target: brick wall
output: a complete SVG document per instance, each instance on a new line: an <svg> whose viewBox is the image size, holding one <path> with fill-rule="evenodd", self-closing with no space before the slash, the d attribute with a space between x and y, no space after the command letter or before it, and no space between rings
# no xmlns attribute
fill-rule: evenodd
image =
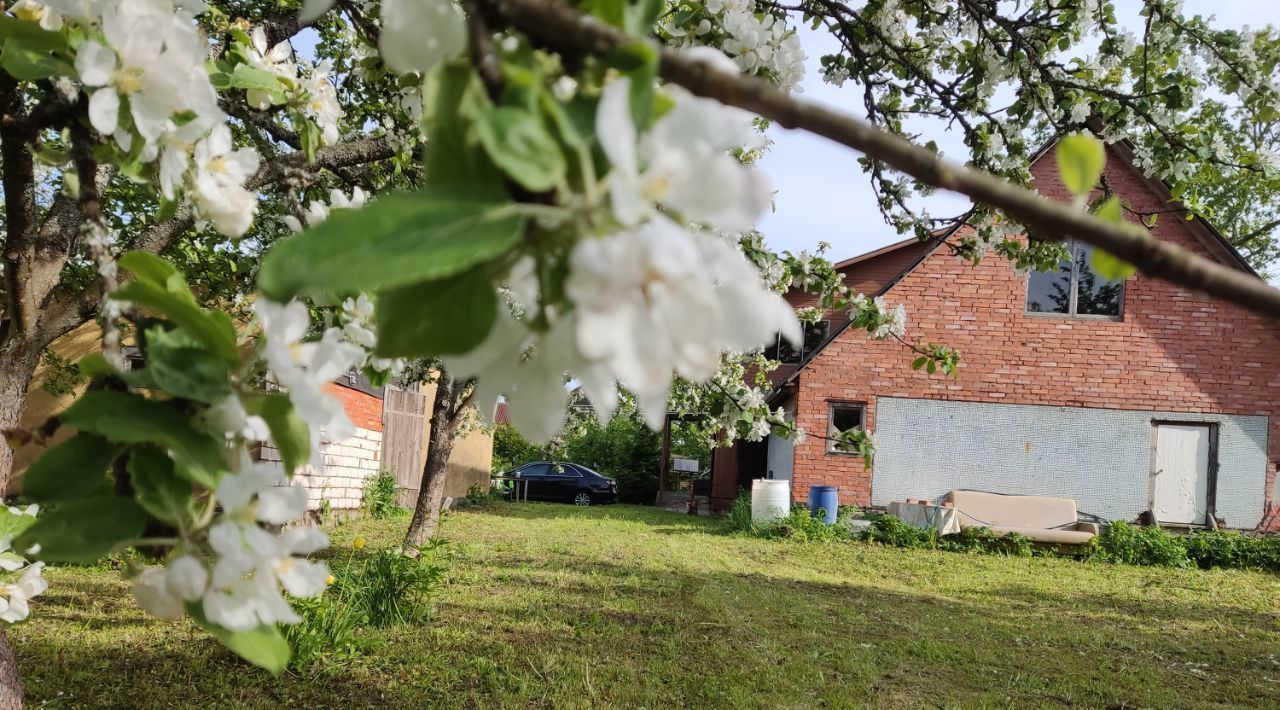
<svg viewBox="0 0 1280 710"><path fill-rule="evenodd" d="M342 401L347 415L357 427L377 432L382 432L383 426L382 422L383 404L382 398L357 389L330 382L326 390Z"/></svg>
<svg viewBox="0 0 1280 710"><path fill-rule="evenodd" d="M1112 321L1025 314L1026 278L994 254L974 268L952 257L945 248L937 250L885 295L890 304L906 304L910 339L946 343L963 353L956 380L910 370L911 354L897 343L871 341L865 333L845 331L799 375L797 422L810 432L826 433L829 401L865 401L869 428L875 429L877 396L1177 412L1269 416L1268 461L1262 496L1271 490L1276 463L1280 458L1280 418L1275 415L1280 396L1280 332L1272 323L1236 307L1139 275L1126 282L1122 320ZM871 474L860 457L826 452L823 440L813 437L796 447L793 497L803 501L811 484L838 484L843 496L865 505L871 498ZM1166 205L1113 150L1109 150L1107 176L1114 189L1137 210L1161 210ZM1206 257L1209 253L1185 221L1165 215L1153 234ZM1033 167L1038 191L1055 198L1065 197L1052 152Z"/></svg>
<svg viewBox="0 0 1280 710"><path fill-rule="evenodd" d="M295 474L295 480L301 482L308 491L308 510L320 510L325 499L333 510L347 510L360 508L364 489L369 479L381 472L382 426L382 399L366 392L336 384L329 384L328 391L342 401L347 415L356 426L356 432L352 437L339 441L323 440L322 444L325 462L323 471L308 470ZM264 444L259 455L261 460L280 461L279 453L272 445Z"/></svg>

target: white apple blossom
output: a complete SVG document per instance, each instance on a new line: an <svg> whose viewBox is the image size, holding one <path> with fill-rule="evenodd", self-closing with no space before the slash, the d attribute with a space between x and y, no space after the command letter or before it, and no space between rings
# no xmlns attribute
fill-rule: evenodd
<svg viewBox="0 0 1280 710"><path fill-rule="evenodd" d="M466 48L466 20L461 10L450 0L384 0L381 11L382 27L379 37L379 50L388 67L398 73L426 72L442 61L459 55Z"/></svg>
<svg viewBox="0 0 1280 710"><path fill-rule="evenodd" d="M175 126L175 114L188 113L187 123L194 122L205 130L224 119L214 90L203 67L203 46L190 16L159 0L122 0L102 6L101 27L107 47L91 39L81 43L74 66L85 87L97 87L90 95L89 116L93 127L105 135L114 134L119 124L119 111L123 98L127 98L134 128L149 145Z"/></svg>
<svg viewBox="0 0 1280 710"><path fill-rule="evenodd" d="M337 93L329 77L332 72L332 64L327 59L312 67L301 88L306 95L306 102L304 106L304 114L322 130L322 140L325 145L333 145L339 140L339 122L345 114L338 102Z"/></svg>
<svg viewBox="0 0 1280 710"><path fill-rule="evenodd" d="M721 351L757 347L779 331L795 344L801 341L801 329L793 311L779 295L764 287L758 273L733 246L710 234L694 235L660 215L637 227L601 238L583 240L573 247L566 291L578 314L576 346L585 360L598 363L636 396L639 407L651 426L660 426L673 373L700 383L713 375L719 367Z"/></svg>
<svg viewBox="0 0 1280 710"><path fill-rule="evenodd" d="M786 91L800 93L806 56L801 46L798 34L784 22L767 12L757 16L753 2L745 0L711 0L703 4L715 21L704 18L689 32L668 20L664 28L677 44L687 45L704 42L714 33L724 51L743 72L764 76Z"/></svg>
<svg viewBox="0 0 1280 710"><path fill-rule="evenodd" d="M28 600L39 595L48 589L48 583L42 575L44 563L38 562L29 565L16 582L0 586L0 621L8 623L15 623L26 619L30 613Z"/></svg>
<svg viewBox="0 0 1280 710"><path fill-rule="evenodd" d="M607 179L614 216L623 226L634 226L657 212L656 203L679 212L687 219L730 231L748 230L770 203L770 190L762 175L741 163L727 151L759 141L750 114L710 100L696 97L674 88L670 90L677 103L637 142L629 101L630 78L623 77L605 86L597 112L596 126L603 150L613 166Z"/></svg>
<svg viewBox="0 0 1280 710"><path fill-rule="evenodd" d="M361 347L346 341L339 328L328 328L317 341L303 342L309 328L310 319L307 307L297 300L282 305L263 298L253 304L265 337L264 356L275 381L286 390L300 417L310 425L312 437L313 465L321 469L323 461L318 444L326 436L331 440L341 440L355 434L354 426L346 416L341 402L326 391L328 382L349 371L364 360L365 352Z"/></svg>
<svg viewBox="0 0 1280 710"><path fill-rule="evenodd" d="M12 5L11 10L18 19L29 22L37 22L42 29L56 31L62 27L63 19L62 13L47 3L36 2L32 0L20 0Z"/></svg>
<svg viewBox="0 0 1280 710"><path fill-rule="evenodd" d="M203 562L190 555L184 555L161 567L147 567L134 579L133 592L138 604L147 612L160 618L174 619L182 617L185 611L184 603L197 601L203 598L209 582L209 574Z"/></svg>
<svg viewBox="0 0 1280 710"><path fill-rule="evenodd" d="M220 434L229 440L239 438L252 442L268 441L270 434L267 423L261 416L249 415L238 395L232 394L213 404L203 414L204 426L212 433Z"/></svg>
<svg viewBox="0 0 1280 710"><path fill-rule="evenodd" d="M195 151L194 203L199 214L210 221L221 233L237 238L247 231L257 210L257 199L254 193L244 188L245 181L259 168L259 156L250 148L233 149L230 130L224 123L215 127L208 137L196 144Z"/></svg>
<svg viewBox="0 0 1280 710"><path fill-rule="evenodd" d="M280 592L280 586L296 598L313 596L323 591L329 572L323 563L309 561L296 556L309 554L327 546L328 539L321 531L304 527L290 528L277 537L260 525L281 525L298 519L306 511L306 491L301 485L288 483L279 469L270 464L242 460L238 471L223 475L214 494L225 512L209 531L209 543L217 556L207 590L202 593L204 613L210 621L231 630L249 630L261 624L296 623L299 618ZM192 582L185 589L192 592L201 586Z"/></svg>
<svg viewBox="0 0 1280 710"><path fill-rule="evenodd" d="M268 47L268 42L264 28L256 26L250 34L251 42L247 53L250 65L291 82L297 78L297 68L293 59L293 48L287 40L278 43L272 47ZM257 89L248 89L246 93L246 99L250 105L259 110L265 110L275 103L270 93Z"/></svg>

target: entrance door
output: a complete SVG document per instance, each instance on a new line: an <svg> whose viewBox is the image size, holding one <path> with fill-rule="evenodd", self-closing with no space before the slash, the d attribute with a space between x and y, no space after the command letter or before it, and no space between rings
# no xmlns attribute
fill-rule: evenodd
<svg viewBox="0 0 1280 710"><path fill-rule="evenodd" d="M396 479L396 504L401 507L412 508L416 503L423 471L420 459L423 439L424 419L427 414L427 398L420 393L388 386L384 391L383 412L384 427L381 458L384 467L394 472Z"/></svg>
<svg viewBox="0 0 1280 710"><path fill-rule="evenodd" d="M779 437L771 433L768 438L767 463L767 478L781 480L791 480L792 476L794 459L794 442L789 438Z"/></svg>
<svg viewBox="0 0 1280 710"><path fill-rule="evenodd" d="M1177 524L1207 524L1211 509L1211 480L1210 467L1212 427L1205 424L1156 423L1155 452L1152 471L1152 510L1158 522Z"/></svg>

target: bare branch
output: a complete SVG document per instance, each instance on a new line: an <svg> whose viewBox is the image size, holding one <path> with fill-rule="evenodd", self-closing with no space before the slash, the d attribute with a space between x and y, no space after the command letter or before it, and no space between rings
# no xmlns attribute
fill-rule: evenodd
<svg viewBox="0 0 1280 710"><path fill-rule="evenodd" d="M755 113L786 127L806 130L858 151L920 181L955 192L1000 209L1024 225L1050 235L1072 235L1133 264L1145 274L1217 296L1274 319L1280 319L1280 291L1251 275L1211 262L1174 245L1151 238L1139 225L1106 222L1068 204L1055 202L986 173L972 170L939 158L936 154L857 118L783 92L763 80L733 74L675 51L660 49L660 75L700 96L705 96ZM543 46L572 55L605 55L636 39L583 15L557 0L479 0Z"/></svg>

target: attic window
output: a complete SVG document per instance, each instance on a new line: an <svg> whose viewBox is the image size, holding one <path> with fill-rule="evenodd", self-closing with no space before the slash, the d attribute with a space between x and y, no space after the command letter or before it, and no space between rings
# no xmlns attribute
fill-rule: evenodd
<svg viewBox="0 0 1280 710"><path fill-rule="evenodd" d="M767 358L787 364L797 364L815 353L826 340L829 334L830 322L826 320L821 320L814 323L804 323L804 342L800 348L796 347L783 337L777 336L772 344L765 348L764 354Z"/></svg>
<svg viewBox="0 0 1280 710"><path fill-rule="evenodd" d="M1026 309L1028 313L1059 314L1072 316L1118 318L1122 313L1123 280L1110 280L1092 271L1093 246L1071 239L1068 244L1072 260L1063 260L1055 271L1036 271L1031 273L1029 278Z"/></svg>

